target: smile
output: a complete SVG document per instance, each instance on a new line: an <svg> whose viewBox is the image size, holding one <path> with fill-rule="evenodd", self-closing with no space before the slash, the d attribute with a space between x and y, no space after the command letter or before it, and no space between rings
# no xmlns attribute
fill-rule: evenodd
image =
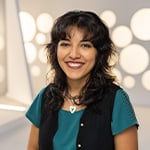
<svg viewBox="0 0 150 150"><path fill-rule="evenodd" d="M68 62L67 65L72 68L79 68L83 66L83 63L77 62Z"/></svg>

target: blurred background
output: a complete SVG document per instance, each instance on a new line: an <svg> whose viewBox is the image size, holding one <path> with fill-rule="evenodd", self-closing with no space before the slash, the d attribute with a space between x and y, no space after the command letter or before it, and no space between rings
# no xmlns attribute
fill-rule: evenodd
<svg viewBox="0 0 150 150"><path fill-rule="evenodd" d="M117 48L120 53L119 63L113 71L117 76L120 84L127 92L135 109L140 124L139 131L139 150L149 150L150 145L148 139L150 139L150 131L149 129L150 123L148 115L150 114L150 0L131 0L121 1L117 0L113 1L109 0L81 0L83 1L75 0L54 0L56 1L48 0L0 0L0 146L2 150L8 149L19 150L25 150L28 136L30 123L24 118L24 114L31 103L33 98L38 92L43 87L48 83L46 77L48 69L45 52L45 44L50 41L49 35L54 21L59 16L70 10L87 10L96 12L104 21L110 30L110 35Z"/></svg>

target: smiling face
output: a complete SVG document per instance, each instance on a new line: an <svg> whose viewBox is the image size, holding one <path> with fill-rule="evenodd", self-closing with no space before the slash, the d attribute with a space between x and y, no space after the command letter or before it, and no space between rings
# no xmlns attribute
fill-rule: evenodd
<svg viewBox="0 0 150 150"><path fill-rule="evenodd" d="M93 68L95 64L95 62L97 51L94 47L92 43L90 41L82 39L84 38L84 32L81 30L75 27L72 27L70 31L70 35L64 39L59 41L57 49L57 56L58 62L60 66L66 75L67 79L73 81L85 81L89 78L91 71Z"/></svg>

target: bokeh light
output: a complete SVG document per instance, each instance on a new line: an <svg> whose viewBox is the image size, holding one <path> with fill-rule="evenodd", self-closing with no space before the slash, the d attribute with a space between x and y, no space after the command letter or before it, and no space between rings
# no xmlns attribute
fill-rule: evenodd
<svg viewBox="0 0 150 150"><path fill-rule="evenodd" d="M150 70L147 70L147 71L143 73L142 78L142 84L145 89L150 91Z"/></svg>
<svg viewBox="0 0 150 150"><path fill-rule="evenodd" d="M38 33L35 38L36 42L40 45L42 45L46 43L46 38L45 34L41 33Z"/></svg>
<svg viewBox="0 0 150 150"><path fill-rule="evenodd" d="M38 54L40 62L44 63L48 63L47 62L46 49L44 47L39 50L39 54Z"/></svg>
<svg viewBox="0 0 150 150"><path fill-rule="evenodd" d="M123 83L124 87L125 87L129 89L133 88L135 85L135 79L131 76L126 76L125 78L124 76Z"/></svg>
<svg viewBox="0 0 150 150"><path fill-rule="evenodd" d="M53 25L53 20L52 16L49 16L51 15L47 13L43 13L39 15L37 19L37 26L38 30L44 33L46 33L50 32Z"/></svg>
<svg viewBox="0 0 150 150"><path fill-rule="evenodd" d="M23 35L23 40L26 42L30 42L34 37L36 33L36 28L35 21L31 14L30 14L27 12L20 11L22 12L19 13L21 26Z"/></svg>
<svg viewBox="0 0 150 150"><path fill-rule="evenodd" d="M145 70L149 63L149 57L148 53L145 48L140 45L136 44L132 44L128 46L121 51L120 56L120 64L123 70L128 73L131 74L136 75L141 73Z"/></svg>
<svg viewBox="0 0 150 150"><path fill-rule="evenodd" d="M31 43L25 43L25 50L27 58L28 63L33 63L35 61L37 54L37 50L35 46Z"/></svg>
<svg viewBox="0 0 150 150"><path fill-rule="evenodd" d="M116 21L116 16L114 12L110 10L106 10L102 12L100 16L100 17L106 24L109 28L111 28L115 25Z"/></svg>
<svg viewBox="0 0 150 150"><path fill-rule="evenodd" d="M35 65L31 67L31 74L36 77L40 75L41 73L40 67L36 65Z"/></svg>
<svg viewBox="0 0 150 150"><path fill-rule="evenodd" d="M148 41L146 40L150 40L150 8L143 8L139 10L132 16L130 26L131 24L131 28L134 34L138 39Z"/></svg>
<svg viewBox="0 0 150 150"><path fill-rule="evenodd" d="M133 39L132 34L129 28L126 26L125 26L122 25L117 27L113 30L112 35L112 39L116 46L120 47L124 47L128 45L128 44L132 42L132 37Z"/></svg>

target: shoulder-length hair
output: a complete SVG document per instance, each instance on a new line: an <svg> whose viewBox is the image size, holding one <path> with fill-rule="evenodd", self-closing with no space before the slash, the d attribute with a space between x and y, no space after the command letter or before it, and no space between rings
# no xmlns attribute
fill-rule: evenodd
<svg viewBox="0 0 150 150"><path fill-rule="evenodd" d="M55 22L51 32L51 41L47 46L47 55L48 61L51 65L51 69L54 70L54 80L52 85L51 83L49 87L47 90L47 95L50 95L46 98L50 100L49 96L51 95L51 101L49 102L49 106L50 106L52 110L56 110L60 109L64 101L63 99L63 95L64 91L68 88L67 83L66 76L62 69L61 68L58 63L57 56L57 50L58 42L61 40L66 39L66 37L70 36L71 28L72 27L77 27L77 28L82 30L84 34L84 39L82 40L87 40L91 42L96 49L97 51L96 61L95 65L92 70L91 73L90 77L86 84L81 91L83 95L82 99L80 103L84 105L88 105L101 97L105 88L107 87L115 81L115 77L112 74L112 67L113 67L110 62L111 57L116 55L116 51L113 43L110 37L108 28L100 18L99 16L92 12L86 11L70 11L63 15L58 18Z"/></svg>

